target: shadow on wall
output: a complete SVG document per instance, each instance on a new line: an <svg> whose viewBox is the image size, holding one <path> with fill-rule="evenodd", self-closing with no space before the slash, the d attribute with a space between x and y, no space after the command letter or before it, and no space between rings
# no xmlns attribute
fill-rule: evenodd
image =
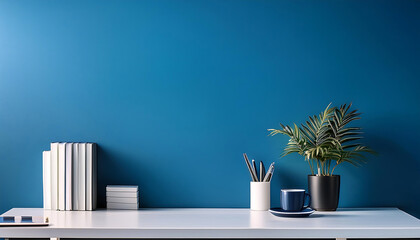
<svg viewBox="0 0 420 240"><path fill-rule="evenodd" d="M371 206L388 206L397 207L414 215L420 218L420 208L415 208L420 200L420 196L417 189L420 185L420 159L416 156L412 155L406 148L410 148L413 144L407 144L397 138L393 138L380 134L371 134L366 136L366 139L369 139L368 145L379 152L375 164L368 169L369 173L364 175L367 177L359 195L371 200Z"/></svg>
<svg viewBox="0 0 420 240"><path fill-rule="evenodd" d="M163 184L163 181L149 172L154 172L146 166L142 165L143 162L136 158L129 156L122 151L111 150L111 149L98 145L98 208L106 208L106 185L138 185L140 193L140 207L148 207L153 200L154 194L142 194L145 192L149 192L150 185L151 183L156 190Z"/></svg>
<svg viewBox="0 0 420 240"><path fill-rule="evenodd" d="M106 208L106 185L139 185L139 195L140 207L145 208L151 207L155 208L160 207L199 207L204 204L198 201L202 199L194 186L190 188L183 186L182 180L178 179L179 173L183 169L176 169L177 163L173 161L166 161L164 170L161 166L164 161L157 156L153 157L148 156L144 156L140 153L136 152L132 155L127 151L123 149L117 149L105 146L102 143L98 148L98 208ZM170 198L173 196L178 196L181 186L184 195L188 195L188 198ZM193 175L189 177L198 177Z"/></svg>

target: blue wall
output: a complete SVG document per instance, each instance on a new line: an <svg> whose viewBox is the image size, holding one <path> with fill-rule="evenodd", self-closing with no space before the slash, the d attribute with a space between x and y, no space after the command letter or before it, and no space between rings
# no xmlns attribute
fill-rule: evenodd
<svg viewBox="0 0 420 240"><path fill-rule="evenodd" d="M276 161L276 174L272 182L273 206L278 205L280 187L306 187L309 168L300 156L278 157L287 141L285 137L268 137L266 129L278 127L278 123L302 122L309 115L319 113L330 101L337 105L352 101L364 114L359 124L364 127L366 143L380 153L362 167L343 166L336 172L342 175L341 207L380 206L396 206L420 217L420 179L419 138L420 106L420 67L420 1L261 1L0 1L0 211L13 207L42 207L41 155L51 141L91 141L99 143L99 201L104 206L105 185L110 184L139 184L141 189L141 205L147 207L249 207L249 175L242 157L244 151L257 160Z"/></svg>

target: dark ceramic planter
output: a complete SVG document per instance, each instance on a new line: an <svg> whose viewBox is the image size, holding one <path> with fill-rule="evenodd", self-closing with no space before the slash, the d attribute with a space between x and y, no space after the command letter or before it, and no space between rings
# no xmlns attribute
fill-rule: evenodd
<svg viewBox="0 0 420 240"><path fill-rule="evenodd" d="M335 211L338 207L340 187L340 175L326 176L320 176L308 175L308 182L309 192L311 196L311 205L310 207L318 211Z"/></svg>

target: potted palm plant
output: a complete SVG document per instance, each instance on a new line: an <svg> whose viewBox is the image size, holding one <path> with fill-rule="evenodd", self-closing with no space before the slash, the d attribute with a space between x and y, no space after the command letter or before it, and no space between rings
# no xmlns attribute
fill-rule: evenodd
<svg viewBox="0 0 420 240"><path fill-rule="evenodd" d="M352 104L345 104L338 107L331 107L331 102L325 110L318 115L310 116L307 121L299 126L295 124L291 126L280 124L281 129L268 129L270 136L281 134L286 135L290 138L288 143L284 150L283 156L293 153L297 153L303 156L309 165L311 173L308 177L308 185L311 196L311 207L320 211L335 211L338 205L340 186L340 175L334 175L335 169L343 163L349 163L356 166L360 166L364 161L365 153L374 153L368 147L364 146L357 141L361 139L362 132L360 127L355 127L350 124L354 121L360 119L360 113L356 110L351 110Z"/></svg>

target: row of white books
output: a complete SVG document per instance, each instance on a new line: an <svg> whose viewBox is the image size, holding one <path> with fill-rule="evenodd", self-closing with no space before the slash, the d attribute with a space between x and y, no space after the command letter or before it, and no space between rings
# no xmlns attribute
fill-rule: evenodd
<svg viewBox="0 0 420 240"><path fill-rule="evenodd" d="M56 142L51 144L51 150L43 152L43 201L44 209L48 209L64 211L78 210L83 211L88 210L88 211L96 209L97 195L97 152L95 143L80 143Z"/></svg>
<svg viewBox="0 0 420 240"><path fill-rule="evenodd" d="M106 188L106 195L107 209L120 209L135 210L139 208L139 195L138 186L128 185L108 185Z"/></svg>

